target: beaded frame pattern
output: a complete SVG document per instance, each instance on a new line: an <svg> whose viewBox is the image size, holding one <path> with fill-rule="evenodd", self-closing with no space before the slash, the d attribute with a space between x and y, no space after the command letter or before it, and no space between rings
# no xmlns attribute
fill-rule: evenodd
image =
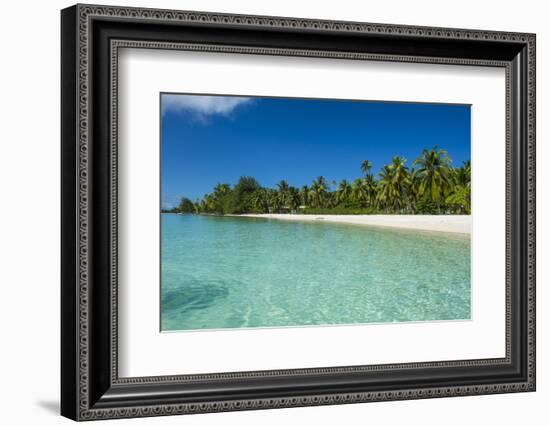
<svg viewBox="0 0 550 426"><path fill-rule="evenodd" d="M529 391L535 389L535 36L531 34L363 23L177 11L85 5L78 5L78 185L78 371L78 419L84 420L181 414L379 401ZM517 42L526 44L528 52L528 114L527 118L528 146L528 188L527 192L528 214L527 281L528 329L528 378L526 382L473 386L457 386L389 391L348 393L209 402L197 404L181 403L129 408L95 409L89 407L88 376L89 372L88 299L89 166L88 159L89 66L88 58L90 20L95 17L113 17L154 21L165 21L248 26L259 28L295 28L337 32L376 33L390 35L409 35L417 37ZM111 157L113 166L111 170L111 282L112 289L111 310L112 367L111 378L113 383L159 383L183 381L217 380L233 378L279 376L369 371L388 369L485 365L510 362L510 199L511 132L510 127L510 69L506 62L442 58L423 58L408 56L384 55L318 51L186 44L121 40L111 40ZM355 59L385 61L434 63L506 67L506 139L506 159L507 163L506 200L506 358L425 363L323 368L319 369L283 370L205 375L118 378L117 367L117 213L116 209L117 195L117 61L119 47L135 48L189 50L246 54L322 57L337 59Z"/></svg>

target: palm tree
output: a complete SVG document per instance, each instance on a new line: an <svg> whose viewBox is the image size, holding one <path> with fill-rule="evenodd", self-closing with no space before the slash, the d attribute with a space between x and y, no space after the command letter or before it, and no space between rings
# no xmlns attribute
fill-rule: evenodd
<svg viewBox="0 0 550 426"><path fill-rule="evenodd" d="M362 206L367 204L369 199L369 195L366 187L366 183L364 178L358 178L353 181L352 186L351 193L351 197L355 203L357 203Z"/></svg>
<svg viewBox="0 0 550 426"><path fill-rule="evenodd" d="M448 156L446 150L439 150L436 145L432 150L428 150L424 149L420 157L413 162L413 165L418 165L417 174L419 181L419 195L425 199L429 200L436 203L439 213L440 211L442 198L449 190L451 183L450 168L451 160Z"/></svg>
<svg viewBox="0 0 550 426"><path fill-rule="evenodd" d="M287 203L291 210L292 211L296 211L298 207L300 204L300 193L298 189L292 186L288 188Z"/></svg>
<svg viewBox="0 0 550 426"><path fill-rule="evenodd" d="M413 214L417 212L417 204L420 199L420 180L417 171L413 167L410 172L410 183L408 191L408 198L410 203L410 207Z"/></svg>
<svg viewBox="0 0 550 426"><path fill-rule="evenodd" d="M339 204L345 204L349 199L351 194L352 188L349 184L346 179L343 179L340 184L337 190L336 197L336 202Z"/></svg>
<svg viewBox="0 0 550 426"><path fill-rule="evenodd" d="M460 213L470 214L471 210L471 165L469 159L468 161L464 161L461 167L452 169L452 187L449 192L451 193L445 198L445 202L456 209Z"/></svg>
<svg viewBox="0 0 550 426"><path fill-rule="evenodd" d="M329 184L326 178L322 176L318 176L315 182L326 190L329 190Z"/></svg>
<svg viewBox="0 0 550 426"><path fill-rule="evenodd" d="M269 208L269 195L268 191L264 188L260 188L253 193L252 198L252 204L254 209L258 212L264 213L268 212Z"/></svg>
<svg viewBox="0 0 550 426"><path fill-rule="evenodd" d="M281 205L281 206L286 207L289 202L288 195L289 189L289 185L287 181L286 180L282 180L277 184L278 190L279 201Z"/></svg>
<svg viewBox="0 0 550 426"><path fill-rule="evenodd" d="M304 185L300 190L300 201L302 205L307 206L309 205L310 194L310 190L308 186L306 185Z"/></svg>
<svg viewBox="0 0 550 426"><path fill-rule="evenodd" d="M368 160L364 160L361 164L361 169L365 175L368 175L372 167L372 163Z"/></svg>
<svg viewBox="0 0 550 426"><path fill-rule="evenodd" d="M398 201L395 205L401 208L405 205L409 206L409 198L408 194L411 183L411 178L407 166L405 166L406 160L405 158L397 156L392 157L392 162L390 166L392 168L393 176L393 180L394 190L399 194Z"/></svg>
<svg viewBox="0 0 550 426"><path fill-rule="evenodd" d="M399 197L399 193L396 189L394 183L394 173L393 168L389 165L384 165L379 174L380 178L378 182L377 189L377 193L376 200L379 206L387 211L394 206L395 202Z"/></svg>
<svg viewBox="0 0 550 426"><path fill-rule="evenodd" d="M277 185L279 192L284 192L288 191L289 187L289 185L287 181L285 180L281 180Z"/></svg>
<svg viewBox="0 0 550 426"><path fill-rule="evenodd" d="M363 183L364 189L367 195L367 203L369 206L374 204L375 202L377 191L377 183L375 180L374 175L369 173L370 174L367 174L363 180Z"/></svg>
<svg viewBox="0 0 550 426"><path fill-rule="evenodd" d="M469 159L468 161L464 161L462 166L458 168L453 168L453 183L460 186L465 187L470 185L471 177L471 165Z"/></svg>
<svg viewBox="0 0 550 426"><path fill-rule="evenodd" d="M276 213L280 211L281 206L280 199L279 195L277 191L273 189L269 189L268 192L267 196L268 202L268 209L270 213Z"/></svg>
<svg viewBox="0 0 550 426"><path fill-rule="evenodd" d="M454 189L452 194L445 198L445 202L451 205L457 206L459 213L467 214L471 214L471 201L470 186L456 186Z"/></svg>
<svg viewBox="0 0 550 426"><path fill-rule="evenodd" d="M323 176L319 176L316 180L314 180L311 187L311 191L312 199L316 207L325 207L325 204L327 196L328 185L326 180Z"/></svg>
<svg viewBox="0 0 550 426"><path fill-rule="evenodd" d="M205 211L212 213L223 213L223 210L219 201L213 194L207 194L204 201L204 207Z"/></svg>

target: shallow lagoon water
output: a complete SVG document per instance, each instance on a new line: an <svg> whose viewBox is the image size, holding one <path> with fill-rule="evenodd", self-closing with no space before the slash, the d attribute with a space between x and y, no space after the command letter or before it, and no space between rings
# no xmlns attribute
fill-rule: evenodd
<svg viewBox="0 0 550 426"><path fill-rule="evenodd" d="M471 296L470 271L470 236L466 235L401 230L329 223L291 222L257 218L162 214L161 295L161 330L166 331L255 327L274 327L470 319Z"/></svg>

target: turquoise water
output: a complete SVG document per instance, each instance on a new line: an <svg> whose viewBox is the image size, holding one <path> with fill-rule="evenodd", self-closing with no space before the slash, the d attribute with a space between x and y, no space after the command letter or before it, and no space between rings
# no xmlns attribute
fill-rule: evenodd
<svg viewBox="0 0 550 426"><path fill-rule="evenodd" d="M271 327L413 321L470 319L470 236L396 230L324 223L289 222L265 219L162 214L161 327L162 331L254 327Z"/></svg>

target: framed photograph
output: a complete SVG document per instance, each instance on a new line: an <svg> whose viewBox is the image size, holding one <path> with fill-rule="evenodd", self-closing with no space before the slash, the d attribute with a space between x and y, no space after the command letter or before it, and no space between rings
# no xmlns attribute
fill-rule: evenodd
<svg viewBox="0 0 550 426"><path fill-rule="evenodd" d="M77 5L61 11L62 85L62 343L61 412L73 420L84 420L535 391L535 35L502 32L84 5Z"/></svg>

